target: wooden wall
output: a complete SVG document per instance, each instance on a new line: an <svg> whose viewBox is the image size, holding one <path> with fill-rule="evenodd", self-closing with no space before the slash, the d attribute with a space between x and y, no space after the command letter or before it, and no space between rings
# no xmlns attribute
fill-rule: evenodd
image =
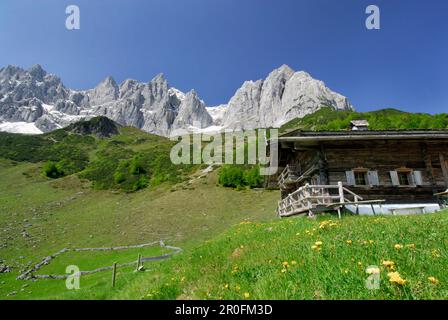
<svg viewBox="0 0 448 320"><path fill-rule="evenodd" d="M352 141L338 142L326 142L295 153L294 157L288 162L292 165L300 165L303 172L316 163L317 159L324 157L329 180L328 184L336 184L340 181L347 185L346 171L360 167L378 171L380 186L376 187L361 186L363 187L350 186L349 189L367 199L383 199L393 202L413 202L434 201L434 192L440 192L448 189L448 168L444 169L440 159L448 159L448 141L414 141L372 140L361 142ZM401 167L405 167L422 173L423 185L416 187L393 186L389 172ZM291 152L284 148L281 152Z"/></svg>

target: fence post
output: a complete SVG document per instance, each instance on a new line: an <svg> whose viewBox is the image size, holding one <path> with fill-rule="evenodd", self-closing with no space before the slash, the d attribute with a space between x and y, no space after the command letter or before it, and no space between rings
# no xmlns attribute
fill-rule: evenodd
<svg viewBox="0 0 448 320"><path fill-rule="evenodd" d="M141 258L142 258L141 254L138 254L137 264L136 271L140 271L139 270L141 263Z"/></svg>
<svg viewBox="0 0 448 320"><path fill-rule="evenodd" d="M341 208L342 208L345 201L344 196L344 191L342 182L339 181L338 183L338 187L340 200L340 204L341 204L338 208L338 216L340 220L341 218Z"/></svg>
<svg viewBox="0 0 448 320"><path fill-rule="evenodd" d="M344 193L343 186L342 182L338 182L338 189L339 191L340 203L344 204L342 203L346 202L344 200Z"/></svg>
<svg viewBox="0 0 448 320"><path fill-rule="evenodd" d="M113 265L112 283L112 287L115 287L116 278L117 264L118 263L114 262Z"/></svg>

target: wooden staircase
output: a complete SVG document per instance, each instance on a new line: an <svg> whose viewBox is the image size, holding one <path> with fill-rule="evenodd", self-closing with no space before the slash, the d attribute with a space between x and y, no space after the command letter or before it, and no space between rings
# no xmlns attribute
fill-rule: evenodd
<svg viewBox="0 0 448 320"><path fill-rule="evenodd" d="M356 206L363 203L369 203L372 201L363 201L363 198L343 186L342 182L338 182L338 185L312 185L306 184L290 194L285 198L278 202L278 207L277 212L280 217L285 217L304 214L310 216L314 216L314 213L328 211L337 210L340 218L341 216L341 209L348 204L353 204Z"/></svg>

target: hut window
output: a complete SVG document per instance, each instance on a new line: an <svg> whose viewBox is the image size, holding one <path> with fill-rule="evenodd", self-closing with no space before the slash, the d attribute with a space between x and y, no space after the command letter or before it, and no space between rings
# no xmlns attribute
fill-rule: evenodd
<svg viewBox="0 0 448 320"><path fill-rule="evenodd" d="M355 184L358 185L367 185L366 172L355 171L354 173L355 179Z"/></svg>
<svg viewBox="0 0 448 320"><path fill-rule="evenodd" d="M379 184L378 172L376 171L369 171L368 169L364 168L356 168L350 171L346 171L347 183L348 185L353 186L378 186Z"/></svg>
<svg viewBox="0 0 448 320"><path fill-rule="evenodd" d="M422 175L421 171L414 171L410 169L402 168L400 168L395 171L391 171L390 174L393 186L419 186L423 185L423 182Z"/></svg>
<svg viewBox="0 0 448 320"><path fill-rule="evenodd" d="M400 186L401 185L410 185L409 173L403 172L398 172L398 177Z"/></svg>

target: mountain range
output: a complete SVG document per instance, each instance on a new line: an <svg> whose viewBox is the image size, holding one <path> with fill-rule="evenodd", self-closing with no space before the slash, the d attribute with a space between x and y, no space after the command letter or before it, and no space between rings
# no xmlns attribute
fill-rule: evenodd
<svg viewBox="0 0 448 320"><path fill-rule="evenodd" d="M72 123L96 116L105 116L123 125L136 127L150 133L167 136L180 129L208 132L226 129L248 129L270 127L278 127L289 121L312 113L324 106L339 110L354 110L347 98L327 88L323 82L302 71L296 72L286 65L274 70L263 80L244 82L227 104L216 106L207 106L194 90L185 93L169 85L163 74L159 74L146 84L132 79L127 79L118 85L111 76L105 79L93 89L83 90L76 90L65 87L60 78L55 75L47 73L39 64L26 69L11 65L0 69L0 131L27 133L43 133L67 126Z"/></svg>

